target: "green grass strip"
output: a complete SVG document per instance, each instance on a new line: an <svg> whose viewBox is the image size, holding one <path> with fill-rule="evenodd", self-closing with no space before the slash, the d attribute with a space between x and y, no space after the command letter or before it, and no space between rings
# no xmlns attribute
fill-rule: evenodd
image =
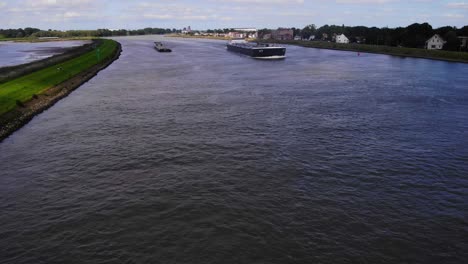
<svg viewBox="0 0 468 264"><path fill-rule="evenodd" d="M30 100L34 94L40 94L50 88L57 85L87 69L103 61L111 56L117 47L117 42L111 40L103 39L101 44L96 49L81 56L62 63L51 66L35 72L7 82L0 85L0 115L5 113L17 107L16 101L24 102Z"/></svg>

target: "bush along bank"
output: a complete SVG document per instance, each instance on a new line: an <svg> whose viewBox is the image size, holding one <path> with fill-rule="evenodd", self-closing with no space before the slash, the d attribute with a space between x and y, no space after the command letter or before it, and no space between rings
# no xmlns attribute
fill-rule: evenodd
<svg viewBox="0 0 468 264"><path fill-rule="evenodd" d="M121 52L121 46L118 42L111 40L99 40L102 42L96 48L80 56L64 62L53 65L15 79L11 80L0 85L0 141L4 139L28 122L36 115L49 108L59 100L64 97L96 75L99 71L105 68L118 58Z"/></svg>
<svg viewBox="0 0 468 264"><path fill-rule="evenodd" d="M468 63L468 52L460 52L437 50L430 50L414 48L383 46L349 43L351 44L345 44L321 41L307 41L293 40L289 41L281 40L262 40L259 42L265 42L283 44L295 45L304 47L326 49L349 51L368 53L384 54L389 55L406 57L423 58L437 60L442 60L456 62Z"/></svg>

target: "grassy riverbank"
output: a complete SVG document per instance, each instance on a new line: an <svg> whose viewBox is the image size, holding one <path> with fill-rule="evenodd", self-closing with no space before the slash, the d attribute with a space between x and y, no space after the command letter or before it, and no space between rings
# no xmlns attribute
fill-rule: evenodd
<svg viewBox="0 0 468 264"><path fill-rule="evenodd" d="M100 40L96 43L100 43L96 49L52 66L45 66L40 70L6 82L0 85L0 142L28 122L36 115L47 109L58 101L66 96L84 83L92 78L101 70L105 68L118 58L121 52L121 44L112 40Z"/></svg>
<svg viewBox="0 0 468 264"><path fill-rule="evenodd" d="M117 49L118 43L112 40L102 40L101 44L96 49L78 57L65 62L54 65L10 81L0 84L0 115L12 110L22 104L32 99L34 95L40 94L50 88L61 83L87 69L109 58L115 51Z"/></svg>
<svg viewBox="0 0 468 264"><path fill-rule="evenodd" d="M398 56L422 58L468 63L468 52L459 52L436 50L431 50L411 48L399 47L383 46L359 44L342 44L330 42L318 41L289 41L269 40L264 42L295 45L304 47L339 50L360 52L371 53L384 54Z"/></svg>

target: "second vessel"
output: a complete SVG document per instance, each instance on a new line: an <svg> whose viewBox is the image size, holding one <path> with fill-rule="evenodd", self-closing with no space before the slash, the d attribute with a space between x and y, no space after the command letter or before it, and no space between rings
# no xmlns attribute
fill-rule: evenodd
<svg viewBox="0 0 468 264"><path fill-rule="evenodd" d="M258 59L284 59L286 52L286 47L277 46L273 44L261 43L251 43L244 40L231 40L227 45L227 50L237 52Z"/></svg>

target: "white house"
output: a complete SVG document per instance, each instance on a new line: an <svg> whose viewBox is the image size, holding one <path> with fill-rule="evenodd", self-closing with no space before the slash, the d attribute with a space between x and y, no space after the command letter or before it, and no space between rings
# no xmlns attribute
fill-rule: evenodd
<svg viewBox="0 0 468 264"><path fill-rule="evenodd" d="M255 28L234 28L234 31L242 33L246 38L257 38L258 36L258 30Z"/></svg>
<svg viewBox="0 0 468 264"><path fill-rule="evenodd" d="M298 35L297 34L294 38L294 40L302 40L302 37Z"/></svg>
<svg viewBox="0 0 468 264"><path fill-rule="evenodd" d="M460 39L461 42L460 47L461 49L465 49L468 48L468 37L466 36L461 36L457 38Z"/></svg>
<svg viewBox="0 0 468 264"><path fill-rule="evenodd" d="M336 36L336 43L349 43L349 39L343 34Z"/></svg>
<svg viewBox="0 0 468 264"><path fill-rule="evenodd" d="M430 39L426 41L425 45L426 49L431 50L441 50L446 42L437 34L436 34L430 38Z"/></svg>

